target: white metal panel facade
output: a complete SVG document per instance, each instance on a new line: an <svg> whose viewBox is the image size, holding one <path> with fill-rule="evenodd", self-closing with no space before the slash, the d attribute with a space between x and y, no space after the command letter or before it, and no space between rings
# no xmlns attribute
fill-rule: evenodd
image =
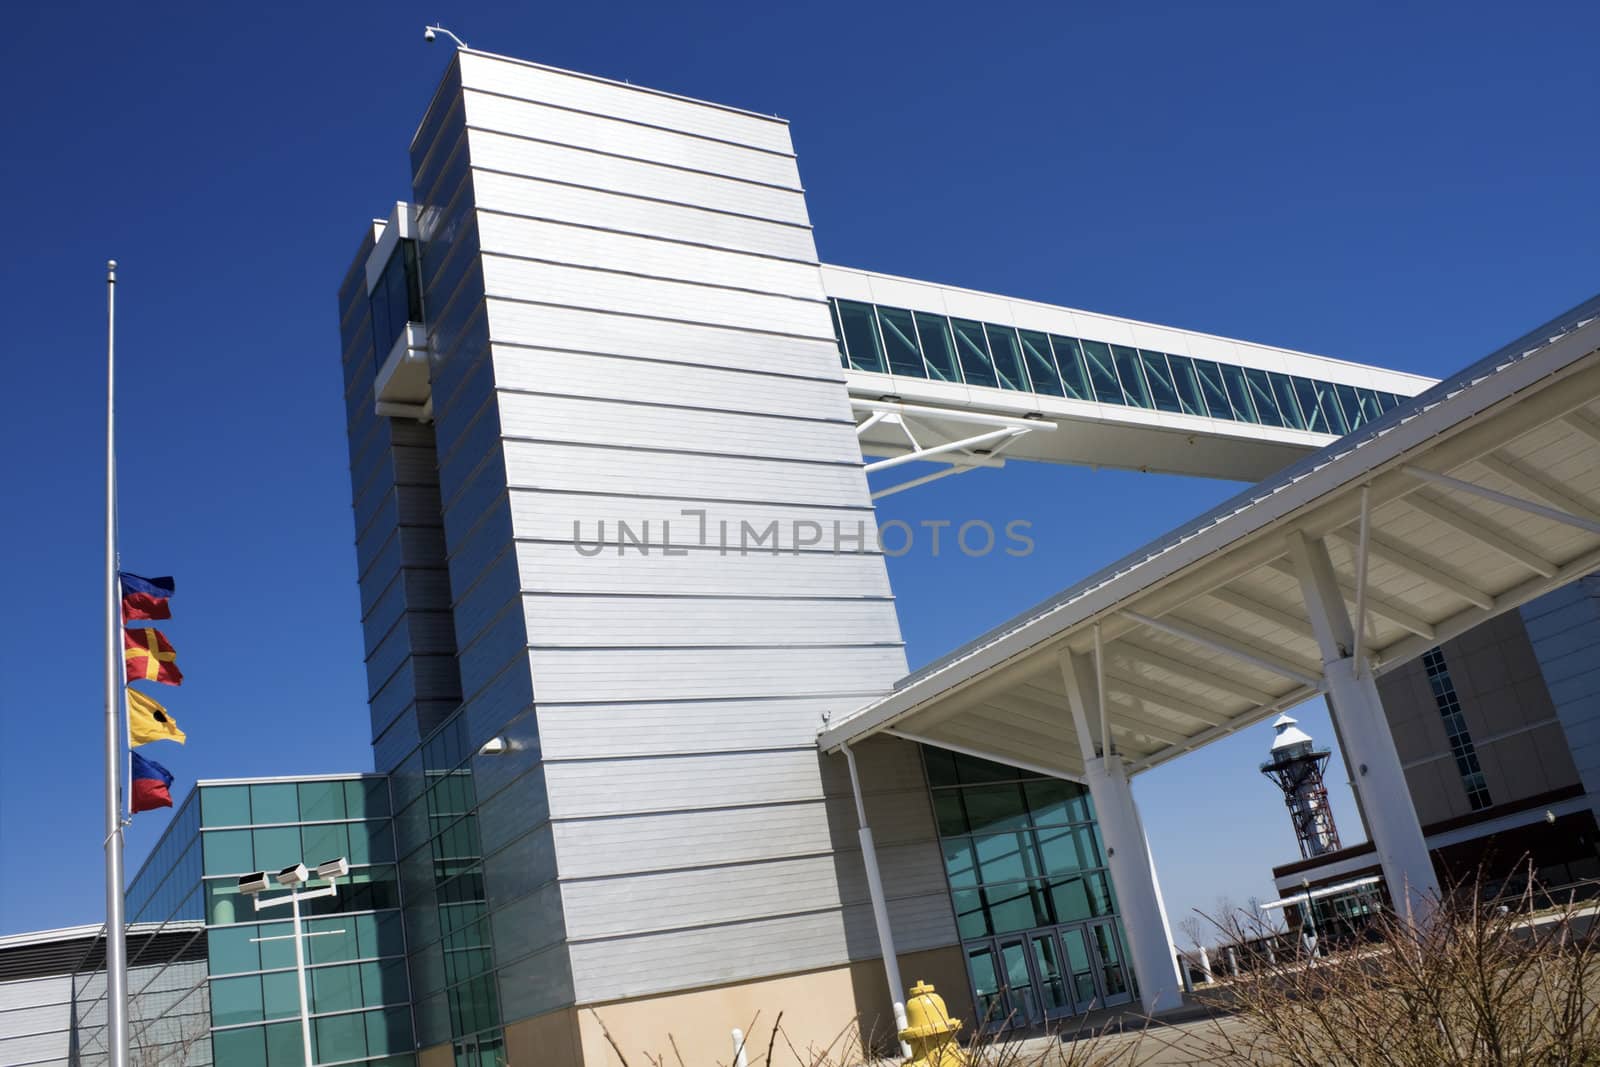
<svg viewBox="0 0 1600 1067"><path fill-rule="evenodd" d="M520 608L455 581L465 692L490 675L516 633L532 684L575 1001L581 1004L841 964L877 954L844 772L813 746L822 717L889 689L906 664L788 131L779 120L467 52L461 64L491 342L496 442L479 433L461 463L498 453L510 493L510 529L470 551L485 572L516 563ZM861 754L903 951L957 941L919 759L913 746L883 738ZM500 469L492 458L445 506L474 514L473 493L491 501ZM796 546L796 530L816 527L823 544ZM503 990L511 1018L522 994Z"/></svg>

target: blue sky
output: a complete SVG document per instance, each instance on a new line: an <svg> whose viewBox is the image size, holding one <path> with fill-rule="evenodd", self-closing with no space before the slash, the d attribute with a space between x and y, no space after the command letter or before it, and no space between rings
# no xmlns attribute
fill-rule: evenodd
<svg viewBox="0 0 1600 1067"><path fill-rule="evenodd" d="M190 680L168 703L192 740L157 754L181 779L367 768L366 718L333 293L365 220L407 193L406 145L448 55L419 32L438 17L476 46L790 117L823 259L1436 374L1454 369L1600 289L1600 151L1593 138L1595 5L961 4L415 5L403 2L324 5L39 5L9 12L0 55L7 165L0 169L11 253L0 260L10 403L0 430L10 473L0 540L8 565L10 672L0 695L0 871L0 932L97 920L100 914L100 426L104 259L120 259L122 549L130 570L178 575L177 618L167 625ZM891 566L912 662L927 660L1232 493L1232 484L1013 464L890 499L884 518L1029 519L1039 549L1028 559L911 553ZM1137 785L1172 915L1269 892L1268 868L1295 849L1282 805L1254 769L1271 735L1265 725L1142 778ZM129 834L135 868L166 819L142 815ZM1347 842L1360 836L1346 786L1334 793ZM1314 735L1330 737L1324 712L1301 715Z"/></svg>

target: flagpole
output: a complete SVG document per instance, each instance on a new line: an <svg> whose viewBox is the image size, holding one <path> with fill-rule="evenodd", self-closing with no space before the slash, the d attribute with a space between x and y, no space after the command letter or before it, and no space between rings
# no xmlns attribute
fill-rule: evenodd
<svg viewBox="0 0 1600 1067"><path fill-rule="evenodd" d="M118 635L121 614L117 572L114 371L114 325L116 261L107 263L107 298L108 320L106 370L106 550L105 755L105 831L106 955L109 1067L128 1067L128 1027L121 766L122 762L120 661Z"/></svg>

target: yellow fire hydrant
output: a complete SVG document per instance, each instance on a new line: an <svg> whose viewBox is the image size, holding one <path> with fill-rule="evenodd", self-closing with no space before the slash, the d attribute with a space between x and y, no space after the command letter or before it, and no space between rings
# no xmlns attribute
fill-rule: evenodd
<svg viewBox="0 0 1600 1067"><path fill-rule="evenodd" d="M950 1018L943 998L936 994L934 986L919 980L909 991L911 995L905 1007L907 1027L899 1031L898 1038L910 1046L912 1054L905 1067L966 1067L968 1059L956 1036L961 1027L961 1021Z"/></svg>

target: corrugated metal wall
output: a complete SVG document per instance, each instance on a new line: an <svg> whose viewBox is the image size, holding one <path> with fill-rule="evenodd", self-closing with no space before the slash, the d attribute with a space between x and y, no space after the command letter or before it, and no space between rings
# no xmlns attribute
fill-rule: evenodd
<svg viewBox="0 0 1600 1067"><path fill-rule="evenodd" d="M851 535L874 521L788 130L783 122L577 75L463 52L460 63L495 395L452 437L441 414L439 441L464 694L469 704L530 675L536 718L511 730L540 753L549 827L523 846L529 864L554 864L558 881L521 898L519 923L495 921L505 1016L831 965L877 955L844 768L818 756L813 741L824 711L842 712L887 689L906 667L882 557L831 550L832 523ZM901 950L952 944L956 939L920 764L913 746L885 739L862 755ZM525 954L563 936L573 976L539 987L539 954L509 968L511 935ZM740 523L760 532L778 520L782 551L739 551ZM816 522L827 533L823 545L793 551L792 521ZM486 856L496 820L537 817L527 809L483 814ZM618 551L620 522L652 549ZM664 555L665 521L681 554ZM725 520L735 548L718 547Z"/></svg>

